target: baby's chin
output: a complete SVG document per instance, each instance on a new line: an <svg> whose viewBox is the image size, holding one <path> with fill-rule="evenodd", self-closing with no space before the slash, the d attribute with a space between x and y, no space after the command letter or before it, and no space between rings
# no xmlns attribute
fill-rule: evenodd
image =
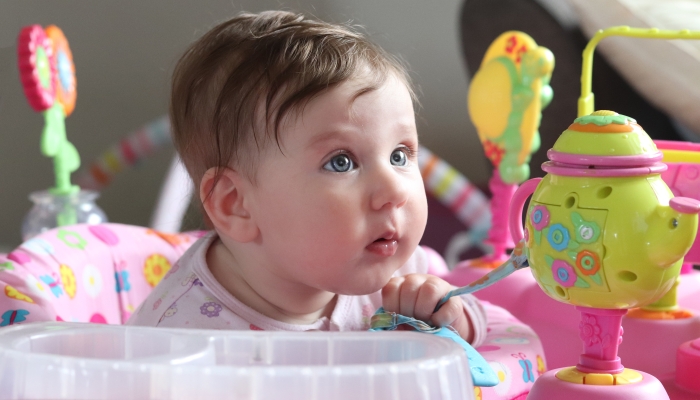
<svg viewBox="0 0 700 400"><path fill-rule="evenodd" d="M369 282L365 281L363 282L359 280L355 282L345 282L335 287L327 289L330 292L342 295L356 296L367 295L380 291L388 282L391 277L391 275L385 279L376 279Z"/></svg>

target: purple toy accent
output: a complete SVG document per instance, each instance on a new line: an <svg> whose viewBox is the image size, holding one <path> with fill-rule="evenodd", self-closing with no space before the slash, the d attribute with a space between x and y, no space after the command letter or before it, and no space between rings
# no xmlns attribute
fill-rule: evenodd
<svg viewBox="0 0 700 400"><path fill-rule="evenodd" d="M580 355L579 363L576 367L579 371L587 373L602 373L617 374L622 372L624 368L617 354L619 345L622 341L623 330L621 326L622 317L627 313L626 309L617 310L613 309L601 309L577 306L581 314L581 321L579 325L580 337L584 343L584 353Z"/></svg>
<svg viewBox="0 0 700 400"><path fill-rule="evenodd" d="M590 168L580 165L565 164L549 161L542 164L542 170L548 173L563 176L568 176L583 177L587 176L602 177L621 177L642 176L652 174L659 174L667 170L667 166L661 162L650 166L623 168L607 166L605 167Z"/></svg>
<svg viewBox="0 0 700 400"><path fill-rule="evenodd" d="M663 153L659 151L655 153L629 156L604 156L584 155L558 152L552 149L547 151L547 156L552 162L571 165L603 167L632 167L651 166L659 162L663 159Z"/></svg>
<svg viewBox="0 0 700 400"><path fill-rule="evenodd" d="M521 221L521 216L525 202L530 195L534 192L542 178L533 178L523 183L515 192L512 197L510 210L509 213L509 225L511 234L514 242L518 242L524 238L523 227Z"/></svg>

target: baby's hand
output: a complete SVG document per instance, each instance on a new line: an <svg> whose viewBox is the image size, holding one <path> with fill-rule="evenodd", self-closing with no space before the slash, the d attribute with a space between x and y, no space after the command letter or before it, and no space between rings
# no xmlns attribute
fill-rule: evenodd
<svg viewBox="0 0 700 400"><path fill-rule="evenodd" d="M405 276L392 278L382 290L383 307L387 311L418 319L440 327L451 325L460 335L463 339L470 343L473 339L473 331L470 319L467 315L461 300L456 297L449 299L437 312L432 313L437 304L453 287L445 281L433 275L421 274L410 274Z"/></svg>

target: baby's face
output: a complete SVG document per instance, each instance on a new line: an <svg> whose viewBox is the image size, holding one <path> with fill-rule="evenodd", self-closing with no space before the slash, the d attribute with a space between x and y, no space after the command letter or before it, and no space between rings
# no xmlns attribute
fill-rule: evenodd
<svg viewBox="0 0 700 400"><path fill-rule="evenodd" d="M378 89L354 96L366 83L359 80L348 81L311 100L300 115L283 125L280 132L281 151L273 143L262 155L257 173L257 183L252 192L250 207L260 229L260 241L269 265L280 278L317 289L343 294L367 294L381 289L395 271L403 265L412 254L424 232L427 218L427 200L416 156L418 143L413 106L408 90L399 80L392 76Z"/></svg>

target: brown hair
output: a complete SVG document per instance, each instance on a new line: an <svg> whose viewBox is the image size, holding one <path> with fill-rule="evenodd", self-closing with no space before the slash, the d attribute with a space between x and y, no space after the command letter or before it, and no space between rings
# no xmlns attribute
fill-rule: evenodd
<svg viewBox="0 0 700 400"><path fill-rule="evenodd" d="M332 24L309 19L300 14L280 11L271 11L258 14L242 13L216 26L189 47L176 65L173 76L170 115L174 144L197 189L204 173L212 167L226 167L232 164L253 180L255 160L260 149L270 138L271 130L279 147L279 127L283 117L291 111L300 109L309 100L323 91L356 76L369 69L373 78L364 92L377 88L391 72L404 82L413 96L409 78L400 62L348 26ZM262 136L257 132L262 118L264 123ZM258 151L249 148L255 142Z"/></svg>

